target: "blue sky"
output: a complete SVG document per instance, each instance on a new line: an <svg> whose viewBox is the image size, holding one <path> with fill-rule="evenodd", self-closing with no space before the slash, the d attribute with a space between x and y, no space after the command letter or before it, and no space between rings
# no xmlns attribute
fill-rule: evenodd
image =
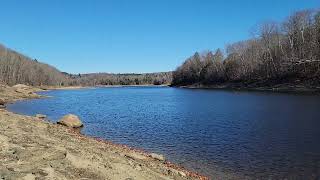
<svg viewBox="0 0 320 180"><path fill-rule="evenodd" d="M63 71L74 73L105 72L122 73L127 72L156 72L173 70L196 51L213 50L217 48L224 48L226 44L250 38L249 30L256 24L266 20L282 21L293 11L309 8L320 8L320 0L203 0L27 0L2 0L0 8L0 43L31 57L52 65Z"/></svg>

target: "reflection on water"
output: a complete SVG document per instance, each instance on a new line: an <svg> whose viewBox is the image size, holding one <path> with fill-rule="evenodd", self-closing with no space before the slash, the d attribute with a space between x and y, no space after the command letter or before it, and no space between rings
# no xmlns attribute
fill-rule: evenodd
<svg viewBox="0 0 320 180"><path fill-rule="evenodd" d="M15 112L32 115L39 113L48 115L51 120L55 121L67 113L73 113L78 115L83 119L85 126L82 130L82 133L92 136L105 138L114 142L145 149L145 150L165 154L172 161L185 167L213 177L230 177L235 176L253 178L268 178L277 179L282 178L315 179L319 177L320 171L320 96L310 96L255 92L240 92L209 90L193 90L172 88L138 87L128 87L124 88L105 88L74 90L62 90L43 92L53 98L24 101L9 105L9 109Z"/></svg>

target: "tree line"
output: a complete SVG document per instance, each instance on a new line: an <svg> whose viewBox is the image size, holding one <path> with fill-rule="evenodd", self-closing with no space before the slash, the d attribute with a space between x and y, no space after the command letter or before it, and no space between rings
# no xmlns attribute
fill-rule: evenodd
<svg viewBox="0 0 320 180"><path fill-rule="evenodd" d="M30 58L6 47L0 44L0 84L14 85L17 84L24 84L32 86L85 86L108 85L148 85L152 84L157 85L166 84L170 84L172 79L172 72L156 73L134 74L112 74L104 73L82 74L77 74L77 75L61 72L55 68L47 64L42 63L35 59Z"/></svg>
<svg viewBox="0 0 320 180"><path fill-rule="evenodd" d="M311 86L320 84L320 10L303 10L292 14L284 22L278 23L271 21L259 24L253 32L251 39L239 42L226 46L225 53L220 49L215 50L202 53L197 52L187 60L173 72L173 79L172 84L176 86L191 85L199 84L206 85L212 85L235 82L246 84L260 83L264 85L269 84L292 82L308 82Z"/></svg>
<svg viewBox="0 0 320 180"><path fill-rule="evenodd" d="M76 75L68 74L69 78L70 78L69 85L73 86L78 85L88 86L107 85L156 85L171 84L172 78L172 72L161 72L160 73L156 73L134 74L135 73L127 74L122 74L100 73L82 74Z"/></svg>

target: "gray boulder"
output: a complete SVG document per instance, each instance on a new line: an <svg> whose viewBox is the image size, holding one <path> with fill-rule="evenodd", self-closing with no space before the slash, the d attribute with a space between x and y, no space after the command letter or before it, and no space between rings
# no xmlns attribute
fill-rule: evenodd
<svg viewBox="0 0 320 180"><path fill-rule="evenodd" d="M71 114L67 114L69 115L66 115L59 120L58 123L59 124L69 127L74 128L79 128L83 126L83 124L79 118L78 116Z"/></svg>

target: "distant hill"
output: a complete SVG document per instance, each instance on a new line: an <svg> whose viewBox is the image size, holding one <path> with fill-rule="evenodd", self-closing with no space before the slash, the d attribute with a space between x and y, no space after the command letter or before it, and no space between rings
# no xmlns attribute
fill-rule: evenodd
<svg viewBox="0 0 320 180"><path fill-rule="evenodd" d="M0 44L0 83L9 85L22 84L26 84L32 86L77 86L81 85L84 86L107 85L138 85L153 84L157 85L164 84L170 84L172 79L172 73L170 72L155 73L137 74L115 74L103 73L81 74L75 75L60 71L54 67L44 63L39 62L37 59L32 59L22 54L8 48Z"/></svg>

